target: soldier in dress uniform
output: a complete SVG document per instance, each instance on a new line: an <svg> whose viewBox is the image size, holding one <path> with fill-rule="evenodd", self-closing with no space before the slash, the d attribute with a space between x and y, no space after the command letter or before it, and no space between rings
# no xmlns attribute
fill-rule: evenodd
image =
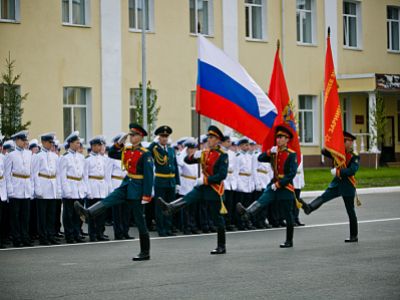
<svg viewBox="0 0 400 300"><path fill-rule="evenodd" d="M303 203L302 207L307 215L316 210L325 203L335 198L342 196L349 218L350 232L350 237L344 241L347 243L358 242L358 223L354 205L354 201L356 194L356 186L355 175L359 168L359 162L360 158L358 154L353 151L353 143L356 137L348 132L344 131L344 140L346 155L346 166L343 168L335 168L331 169L331 172L334 177L330 184L323 194L315 199L309 204ZM322 154L327 157L332 158L330 152L325 149L322 149Z"/></svg>
<svg viewBox="0 0 400 300"><path fill-rule="evenodd" d="M234 192L237 188L237 176L236 153L230 149L232 144L230 135L225 135L223 140L221 144L222 149L228 154L229 164L228 173L226 178L224 181L225 193L225 197L224 201L228 212L225 216L226 227L227 231L232 231L236 230L234 223L235 203Z"/></svg>
<svg viewBox="0 0 400 300"><path fill-rule="evenodd" d="M158 142L153 142L148 148L154 159L155 171L155 181L154 186L155 198L161 197L169 203L176 199L175 198L176 186L180 184L179 172L174 149L168 146L168 139L173 130L168 126L164 125L159 127L155 130L155 135L158 136ZM155 211L157 229L159 236L168 236L175 235L172 231L172 221L171 217L163 215L159 207L156 204Z"/></svg>
<svg viewBox="0 0 400 300"><path fill-rule="evenodd" d="M13 240L14 247L25 246L32 246L29 236L29 223L30 203L33 193L33 189L31 179L31 172L32 152L26 149L28 133L27 131L21 131L10 137L14 140L16 146L15 151L8 154L5 163L5 176L7 184L7 191L10 204L10 221L11 233Z"/></svg>
<svg viewBox="0 0 400 300"><path fill-rule="evenodd" d="M258 159L260 161L271 162L274 172L274 177L268 185L260 198L247 208L246 208L240 203L238 203L237 208L239 214L243 215L244 218L248 218L255 215L264 207L275 201L279 201L281 202L286 221L286 241L279 247L284 248L293 247L293 233L294 229L293 220L293 213L294 195L293 178L295 177L297 168L297 162L296 153L287 147L288 142L293 136L291 128L284 123L277 126L275 131L276 145L266 152L261 154Z"/></svg>
<svg viewBox="0 0 400 300"><path fill-rule="evenodd" d="M198 146L194 138L187 138L184 144L185 148L185 152L181 154L182 159L178 159L178 164L180 171L180 181L181 183L178 195L179 197L183 197L191 191L195 187L197 183L198 173L198 164L189 164L184 161L184 155L193 155L196 150ZM196 217L198 207L196 203L190 206L183 209L183 234L199 234L198 228Z"/></svg>
<svg viewBox="0 0 400 300"><path fill-rule="evenodd" d="M57 168L58 161L58 157L52 150L54 143L55 133L47 133L40 136L42 145L41 150L34 158L32 165L33 165L32 172L34 187L34 194L36 199L37 213L37 229L39 237L39 243L42 245L59 244L55 239L55 228L56 206L55 200L60 192L57 190L61 187L57 183L57 176L59 176Z"/></svg>
<svg viewBox="0 0 400 300"><path fill-rule="evenodd" d="M3 142L3 136L0 136L0 248L5 248L6 233L4 220L6 219L2 216L5 215L6 208L6 204L8 199L7 196L7 192L5 176L5 167L4 163L5 157L3 153L2 154Z"/></svg>
<svg viewBox="0 0 400 300"><path fill-rule="evenodd" d="M108 189L108 185L106 181L106 162L104 158L101 154L101 149L105 141L104 136L94 136L89 142L91 149L90 153L85 160L84 171L84 180L87 190L87 199L86 203L88 207L104 199L107 195ZM96 218L88 219L88 231L90 242L101 241L107 241L108 239L103 236L103 230L105 219L103 215Z"/></svg>
<svg viewBox="0 0 400 300"><path fill-rule="evenodd" d="M207 201L210 205L210 210L214 224L217 228L217 248L210 253L213 254L222 254L226 253L225 227L222 214L226 214L226 210L223 203L224 188L223 181L226 177L228 172L228 155L220 148L219 143L224 137L221 131L216 126L212 125L208 128L208 150L196 151L193 155L185 157L185 161L190 164L200 163L202 168L202 177L197 180L198 184L195 188L184 197L169 203L158 197L158 204L166 215L171 215L187 205L202 201Z"/></svg>
<svg viewBox="0 0 400 300"><path fill-rule="evenodd" d="M67 243L75 243L73 242L81 243L85 241L81 236L81 223L78 215L74 209L74 201L80 201L82 202L86 195L86 187L83 176L84 172L85 158L79 151L81 147L81 142L78 130L70 134L65 140L68 149L64 155L60 158L60 182L62 190L63 216L64 235Z"/></svg>
<svg viewBox="0 0 400 300"><path fill-rule="evenodd" d="M131 212L130 207L126 202L121 203L112 207L113 220L114 240L130 239L134 239L129 234L129 225ZM120 186L127 174L126 170L122 170L121 161L117 159L109 158L109 168L110 192L111 193ZM112 139L113 144L117 143L120 138L122 137L127 133L121 132Z"/></svg>
<svg viewBox="0 0 400 300"><path fill-rule="evenodd" d="M153 183L153 160L151 154L146 148L142 147L141 142L144 136L147 136L147 132L138 124L131 123L129 126L130 130L129 133L120 138L109 150L109 157L115 159L120 159L127 172L127 174L120 186L104 199L86 209L77 201L75 204L75 208L82 218L93 218L104 213L107 208L126 202L132 208L137 226L139 231L140 243L140 253L132 259L135 261L150 260L150 240L143 212L143 204L148 204L151 200L151 195ZM123 146L129 135L131 146Z"/></svg>

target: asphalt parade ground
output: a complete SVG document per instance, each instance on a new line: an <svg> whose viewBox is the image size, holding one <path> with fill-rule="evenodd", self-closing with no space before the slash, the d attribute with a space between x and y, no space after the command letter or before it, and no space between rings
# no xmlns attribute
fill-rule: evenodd
<svg viewBox="0 0 400 300"><path fill-rule="evenodd" d="M216 234L211 234L162 238L154 237L151 241L151 261L134 262L130 259L140 251L138 240L10 249L0 250L0 299L291 299L400 299L400 192L361 195L362 206L357 211L359 222L359 244L345 244L344 240L348 235L348 221L343 202L340 198L331 201L309 216L300 215L307 226L295 228L294 249L280 249L279 244L284 241L285 232L283 228L253 231L227 233L227 254L213 256L208 253L216 246Z"/></svg>

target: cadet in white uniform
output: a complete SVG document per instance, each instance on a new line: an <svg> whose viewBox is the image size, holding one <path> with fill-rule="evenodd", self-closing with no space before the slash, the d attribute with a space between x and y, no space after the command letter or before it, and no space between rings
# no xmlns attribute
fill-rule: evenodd
<svg viewBox="0 0 400 300"><path fill-rule="evenodd" d="M36 199L37 213L37 229L39 237L40 245L59 244L55 239L55 227L56 205L55 199L60 192L57 190L61 187L57 183L57 171L58 157L52 150L54 142L55 133L46 133L41 136L42 147L40 152L35 155L32 164L32 172L34 187L34 194Z"/></svg>
<svg viewBox="0 0 400 300"><path fill-rule="evenodd" d="M0 136L0 248L5 248L5 241L7 234L5 229L6 227L4 222L5 218L2 216L4 215L7 208L6 204L7 202L7 193L5 175L5 168L4 163L5 157L2 153L3 143L3 138L5 137Z"/></svg>
<svg viewBox="0 0 400 300"><path fill-rule="evenodd" d="M29 221L30 203L33 193L31 173L31 168L32 152L26 149L28 131L22 131L13 135L12 137L16 145L16 149L7 155L5 162L5 175L7 186L7 192L10 203L10 226L14 247L25 246L32 246L29 236Z"/></svg>
<svg viewBox="0 0 400 300"><path fill-rule="evenodd" d="M65 238L68 243L74 243L74 241L80 243L85 241L80 235L80 219L74 208L74 201L78 201L82 202L86 195L86 187L83 179L84 165L84 156L78 152L81 146L78 130L68 136L65 142L68 144L68 151L60 158L60 180L62 191L63 215L63 222Z"/></svg>
<svg viewBox="0 0 400 300"><path fill-rule="evenodd" d="M102 136L96 136L89 141L92 150L85 160L84 171L84 179L87 189L87 207L89 207L105 198L108 193L108 185L106 181L106 160L101 154L102 145L106 143ZM88 221L88 229L89 237L91 242L109 240L102 236L105 218L104 219L104 214L96 218L90 218Z"/></svg>

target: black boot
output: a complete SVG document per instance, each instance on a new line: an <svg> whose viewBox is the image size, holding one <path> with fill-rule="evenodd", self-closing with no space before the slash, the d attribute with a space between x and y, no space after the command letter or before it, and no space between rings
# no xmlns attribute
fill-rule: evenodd
<svg viewBox="0 0 400 300"><path fill-rule="evenodd" d="M350 221L350 238L346 239L345 240L346 243L351 243L358 242L358 227L357 218L356 220Z"/></svg>
<svg viewBox="0 0 400 300"><path fill-rule="evenodd" d="M217 247L216 249L211 251L210 254L214 255L215 254L225 254L226 252L226 245L225 228L221 227L223 228L218 228L217 235Z"/></svg>
<svg viewBox="0 0 400 300"><path fill-rule="evenodd" d="M180 209L186 206L186 202L183 199L185 198L180 198L170 203L168 203L160 197L158 197L158 201L157 206L158 204L161 208L162 212L165 216L171 216L175 213Z"/></svg>
<svg viewBox="0 0 400 300"><path fill-rule="evenodd" d="M245 208L239 201L237 204L236 209L239 215L241 215L242 219L245 220L249 220L250 218L250 216L252 216L256 215L258 210L261 208L261 204L257 201L255 201L247 208Z"/></svg>
<svg viewBox="0 0 400 300"><path fill-rule="evenodd" d="M282 244L280 244L280 248L288 248L293 247L293 239L294 229L293 225L288 225L286 228L286 241Z"/></svg>
<svg viewBox="0 0 400 300"><path fill-rule="evenodd" d="M150 260L150 241L149 234L147 233L145 234L141 234L139 235L140 243L140 253L136 256L132 258L133 261L137 261Z"/></svg>
<svg viewBox="0 0 400 300"><path fill-rule="evenodd" d="M312 202L308 204L304 202L301 203L303 203L302 207L306 215L308 215L313 211L319 208L324 202L322 197L317 197L317 198L312 201Z"/></svg>
<svg viewBox="0 0 400 300"><path fill-rule="evenodd" d="M97 202L87 209L84 208L79 201L75 201L74 203L74 207L76 212L84 223L86 219L90 218L94 218L99 215L106 211L107 208L104 205L101 201Z"/></svg>

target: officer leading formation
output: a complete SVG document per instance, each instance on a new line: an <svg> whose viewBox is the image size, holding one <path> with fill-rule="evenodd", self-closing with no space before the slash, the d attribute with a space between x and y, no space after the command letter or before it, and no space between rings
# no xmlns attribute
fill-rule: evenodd
<svg viewBox="0 0 400 300"><path fill-rule="evenodd" d="M358 227L354 204L356 194L355 175L359 167L359 157L352 149L354 136L344 131L346 154L346 168L332 169L334 178L325 192L310 203L305 203L300 197L300 191L305 182L301 164L298 169L295 152L287 146L293 135L291 128L285 124L277 125L275 133L275 146L265 152L260 152L260 146L246 137L238 138L224 134L215 125L209 126L207 134L197 140L189 137L182 138L172 144L170 136L173 131L168 125L161 126L154 131L156 138L151 144L142 141L147 133L140 125L131 123L128 133L120 133L113 137L111 145L106 145L105 136L95 136L89 142L88 156L84 156L84 141L77 131L71 133L61 145L53 132L43 134L36 140L28 141L28 131L22 131L15 134L7 141L0 140L0 247L7 247L11 242L14 247L33 246L35 239L42 245L59 244L64 237L66 243L86 243L86 235L93 242L110 240L105 233L105 225L112 225L115 240L134 239L129 233L130 227L136 226L139 233L140 253L132 259L137 261L150 259L150 239L149 230L156 230L159 236L174 236L179 230L186 234L217 232L217 246L210 254L226 254L226 231L247 230L275 227L286 227L286 239L279 247L286 248L293 247L294 226L303 226L299 218L296 204L301 203L305 214L309 214L328 201L342 195L350 222L350 237L345 242L358 242ZM83 222L88 222L88 233L83 231ZM323 148L322 153L330 158L330 153ZM63 145L65 150L64 154L60 154Z"/></svg>

